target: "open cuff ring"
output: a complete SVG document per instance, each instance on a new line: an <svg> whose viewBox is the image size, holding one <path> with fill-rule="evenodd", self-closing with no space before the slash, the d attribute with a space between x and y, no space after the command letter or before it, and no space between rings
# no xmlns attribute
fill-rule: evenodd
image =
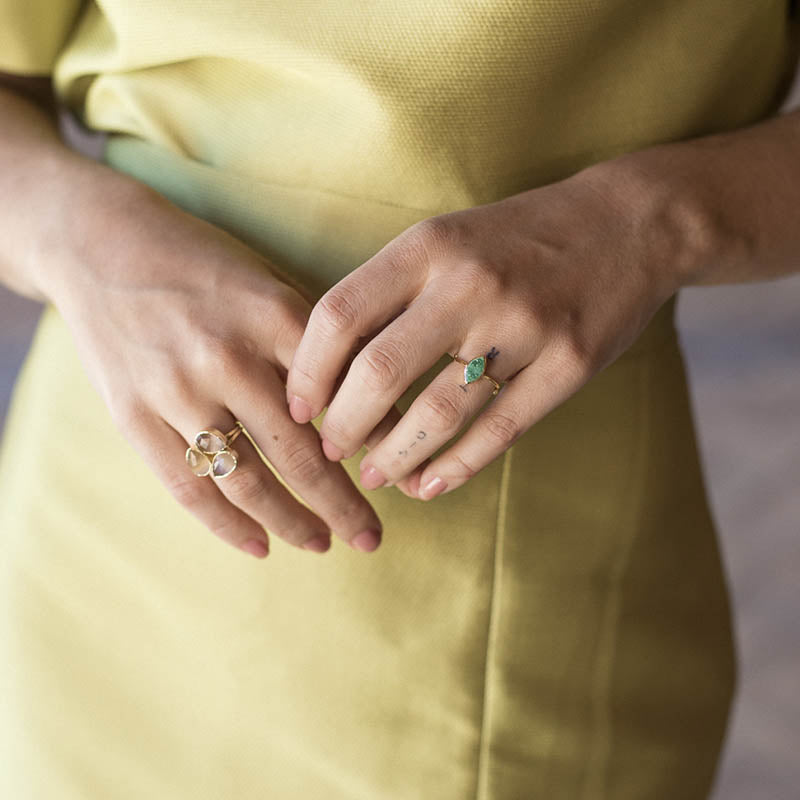
<svg viewBox="0 0 800 800"><path fill-rule="evenodd" d="M237 421L233 429L226 434L221 433L217 428L211 428L198 432L194 438L194 444L186 450L186 460L193 473L200 478L210 475L215 478L224 478L231 474L235 469L238 463L238 453L230 446L243 429L241 422Z"/></svg>
<svg viewBox="0 0 800 800"><path fill-rule="evenodd" d="M458 354L447 354L453 359L464 366L464 385L474 382L481 378L485 378L493 384L494 388L491 396L495 396L499 391L502 384L494 379L485 372L487 359L495 354L493 349L484 356L479 356L467 361L459 357Z"/></svg>

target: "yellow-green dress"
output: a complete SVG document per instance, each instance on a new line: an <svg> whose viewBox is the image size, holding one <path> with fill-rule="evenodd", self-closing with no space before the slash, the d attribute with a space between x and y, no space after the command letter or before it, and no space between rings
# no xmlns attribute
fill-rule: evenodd
<svg viewBox="0 0 800 800"><path fill-rule="evenodd" d="M47 306L13 395L0 463L0 797L18 800L473 800L696 800L709 794L736 682L727 588L698 461L682 358L673 323L674 298L662 308L633 347L534 427L466 486L426 504L387 487L369 494L386 528L380 550L367 556L338 542L323 556L292 548L274 536L268 560L250 559L213 536L177 504L111 421L78 360L71 336L56 308ZM319 295L412 223L424 217L490 201L567 176L587 164L644 146L742 126L774 113L791 63L787 0L631 2L627 0L248 0L193 2L189 0L0 0L0 71L53 75L59 95L89 127L111 132L105 160L245 240ZM408 388L402 409L448 359ZM359 455L344 462L356 481Z"/></svg>

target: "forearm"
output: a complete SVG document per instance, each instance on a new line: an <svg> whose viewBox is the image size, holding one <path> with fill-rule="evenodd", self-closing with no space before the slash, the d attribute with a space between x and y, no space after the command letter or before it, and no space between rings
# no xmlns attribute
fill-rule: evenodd
<svg viewBox="0 0 800 800"><path fill-rule="evenodd" d="M70 260L53 256L73 251L82 238L103 235L92 222L97 217L90 209L133 190L136 181L72 150L60 138L55 114L17 91L0 86L0 282L19 293L36 300L48 300L54 273Z"/></svg>
<svg viewBox="0 0 800 800"><path fill-rule="evenodd" d="M675 269L674 287L765 281L800 271L800 112L791 112L739 130L647 148L589 168L581 174L611 192L625 214L630 214L634 231L649 242L645 249L663 269Z"/></svg>

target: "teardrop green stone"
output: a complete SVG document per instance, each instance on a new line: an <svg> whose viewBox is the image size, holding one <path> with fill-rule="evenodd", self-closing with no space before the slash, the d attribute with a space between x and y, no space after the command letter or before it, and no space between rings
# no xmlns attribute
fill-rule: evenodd
<svg viewBox="0 0 800 800"><path fill-rule="evenodd" d="M481 356L471 360L464 369L464 379L467 384L479 379L483 375L485 368L485 356Z"/></svg>

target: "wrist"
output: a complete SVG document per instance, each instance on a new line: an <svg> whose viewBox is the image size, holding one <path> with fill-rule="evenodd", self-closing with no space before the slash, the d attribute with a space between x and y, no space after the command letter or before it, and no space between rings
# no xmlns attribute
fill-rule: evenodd
<svg viewBox="0 0 800 800"><path fill-rule="evenodd" d="M629 222L631 231L641 245L641 256L654 271L654 278L661 283L667 296L686 286L703 284L707 271L714 265L742 260L749 247L746 237L726 222L718 194L713 190L703 163L701 150L690 141L659 145L630 153L588 167L573 176L603 191L608 199Z"/></svg>
<svg viewBox="0 0 800 800"><path fill-rule="evenodd" d="M131 215L131 210L143 202L164 202L164 198L148 186L106 165L74 152L60 153L49 162L40 164L38 179L49 188L47 202L42 204L35 244L31 279L40 293L50 301L58 305L63 294L89 277L94 264L104 260L102 248L114 249L114 230L119 228L119 221Z"/></svg>

